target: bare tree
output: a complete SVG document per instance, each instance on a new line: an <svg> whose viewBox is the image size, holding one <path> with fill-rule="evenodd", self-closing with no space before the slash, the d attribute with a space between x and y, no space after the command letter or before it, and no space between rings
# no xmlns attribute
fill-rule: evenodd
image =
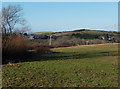
<svg viewBox="0 0 120 89"><path fill-rule="evenodd" d="M14 38L14 35L13 34L15 31L19 30L19 33L21 33L21 31L24 32L22 31L23 30L23 27L25 28L25 27L27 28L27 25L24 23L24 26L22 27L22 26L19 25L23 25L21 23L23 23L23 19L22 16L23 14L21 12L22 11L22 8L20 7L20 5L9 5L10 6L4 7L2 9L1 13L0 13L0 22L1 24L0 24L0 31L2 31L2 48L5 48L6 49L5 47L6 47L6 45L8 45L8 43L10 43L10 41L12 40L12 38ZM20 28L16 29L17 26L19 27L20 26ZM24 29L24 31L27 31ZM22 28L22 29L19 29Z"/></svg>
<svg viewBox="0 0 120 89"><path fill-rule="evenodd" d="M1 22L2 26L1 27L3 34L12 34L14 29L14 27L18 22L19 24L19 22L21 18L21 14L20 13L22 9L20 6L21 5L13 5L15 6L10 5L7 7L3 7L2 10L2 20L1 18L2 21Z"/></svg>
<svg viewBox="0 0 120 89"><path fill-rule="evenodd" d="M22 19L20 23L22 27L21 29L21 33L23 33L27 31L30 31L31 29L30 25L28 25L26 20L24 19Z"/></svg>
<svg viewBox="0 0 120 89"><path fill-rule="evenodd" d="M16 28L14 29L14 33L17 34L21 33L22 34L26 32L31 30L31 28L29 24L26 23L28 22L24 19L23 18L20 22L20 26L22 27Z"/></svg>

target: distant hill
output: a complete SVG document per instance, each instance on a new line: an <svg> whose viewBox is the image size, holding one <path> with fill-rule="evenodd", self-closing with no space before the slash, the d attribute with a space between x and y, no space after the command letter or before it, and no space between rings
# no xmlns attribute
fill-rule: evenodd
<svg viewBox="0 0 120 89"><path fill-rule="evenodd" d="M51 34L52 44L51 46L56 47L65 47L79 45L97 44L110 43L115 43L120 42L118 35L119 33L120 35L120 32L114 31L107 31L95 30L84 29L80 29L72 31L54 32L44 32L30 33L27 35L33 35L35 39L31 41L36 42L40 45L44 45L48 46L50 41L49 38L50 40L50 36Z"/></svg>
<svg viewBox="0 0 120 89"><path fill-rule="evenodd" d="M51 35L59 37L64 36L76 36L78 39L78 37L82 38L86 38L87 40L87 38L90 39L88 38L93 39L91 38L96 39L100 36L112 36L116 38L118 37L118 34L120 34L120 32L114 31L106 31L96 30L82 29L77 29L79 30L70 31L56 32L42 32L28 33L28 35L32 35L30 34L35 35L43 35L41 36L46 35Z"/></svg>
<svg viewBox="0 0 120 89"><path fill-rule="evenodd" d="M114 31L109 31L95 30L83 29L79 29L77 30L70 31L56 32L38 32L28 33L29 35L32 34L53 34L53 33L57 35L61 34L72 33L82 33L80 32L84 33L82 32L87 33L94 33L99 34L97 33L101 34L105 34L103 33L107 34L105 33L112 34L110 33L120 34L120 32Z"/></svg>

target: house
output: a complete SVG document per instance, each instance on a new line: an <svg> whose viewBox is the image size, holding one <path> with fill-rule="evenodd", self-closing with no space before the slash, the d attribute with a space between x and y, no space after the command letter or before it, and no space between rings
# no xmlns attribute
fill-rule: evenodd
<svg viewBox="0 0 120 89"><path fill-rule="evenodd" d="M112 41L114 38L110 36L108 38L109 41Z"/></svg>
<svg viewBox="0 0 120 89"><path fill-rule="evenodd" d="M103 40L106 38L103 36L100 38Z"/></svg>
<svg viewBox="0 0 120 89"><path fill-rule="evenodd" d="M104 36L100 36L99 39L105 40L105 37Z"/></svg>
<svg viewBox="0 0 120 89"><path fill-rule="evenodd" d="M33 40L34 38L34 36L32 35L27 35L27 37L29 40Z"/></svg>

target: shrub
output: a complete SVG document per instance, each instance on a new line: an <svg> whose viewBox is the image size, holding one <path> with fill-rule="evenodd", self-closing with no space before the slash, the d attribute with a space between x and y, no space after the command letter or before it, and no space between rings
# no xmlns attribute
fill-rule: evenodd
<svg viewBox="0 0 120 89"><path fill-rule="evenodd" d="M34 53L32 52L39 53L40 53L41 56L43 53L50 53L51 51L50 52L50 48L49 46L45 46L41 45L40 47L39 43L35 42L32 42L28 40L24 40L26 39L22 37L24 36L19 36L15 35L11 37L9 36L4 37L4 39L2 41L2 53L3 63L13 62L26 61L28 60L28 56L29 58L34 57ZM32 51L27 51L29 50L34 50Z"/></svg>
<svg viewBox="0 0 120 89"><path fill-rule="evenodd" d="M50 47L48 46L38 46L34 48L35 52L38 53L50 53L51 51L50 52Z"/></svg>
<svg viewBox="0 0 120 89"><path fill-rule="evenodd" d="M2 42L2 54L3 62L9 59L10 60L14 59L15 61L15 58L19 58L25 56L26 52L27 52L27 48L25 39L21 36L13 36L11 37L7 37L7 39L3 39Z"/></svg>
<svg viewBox="0 0 120 89"><path fill-rule="evenodd" d="M32 50L36 53L49 53L50 52L50 48L52 47L48 46L39 44L41 43L35 42L29 42L28 44L28 48L26 49L31 50Z"/></svg>

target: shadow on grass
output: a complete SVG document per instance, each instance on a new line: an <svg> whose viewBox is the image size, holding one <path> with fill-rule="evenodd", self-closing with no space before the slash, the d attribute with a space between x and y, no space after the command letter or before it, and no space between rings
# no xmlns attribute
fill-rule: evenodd
<svg viewBox="0 0 120 89"><path fill-rule="evenodd" d="M83 53L79 53L65 52L54 52L46 54L42 54L38 53L31 54L31 57L30 57L25 60L32 61L39 61L54 60L59 60L74 59L79 59L90 58L94 58L104 56L117 56L118 54L114 51L110 52L95 52Z"/></svg>
<svg viewBox="0 0 120 89"><path fill-rule="evenodd" d="M40 61L55 60L61 60L74 59L78 59L91 58L95 58L105 56L118 56L118 53L116 51L106 52L102 51L104 52L88 52L84 53L70 52L53 52L45 54L31 52L27 53L28 54L24 56L26 57L19 57L21 58L17 60L17 58L14 62L14 63L21 62L25 62ZM9 62L5 62L2 64L6 64Z"/></svg>
<svg viewBox="0 0 120 89"><path fill-rule="evenodd" d="M118 56L118 54L114 51L110 52L95 52L81 53L76 53L68 52L70 53L62 52L54 52L51 54L42 55L41 58L45 60L60 60L73 59L78 59L91 58L95 58L105 56ZM38 59L39 59L39 58L38 57Z"/></svg>

